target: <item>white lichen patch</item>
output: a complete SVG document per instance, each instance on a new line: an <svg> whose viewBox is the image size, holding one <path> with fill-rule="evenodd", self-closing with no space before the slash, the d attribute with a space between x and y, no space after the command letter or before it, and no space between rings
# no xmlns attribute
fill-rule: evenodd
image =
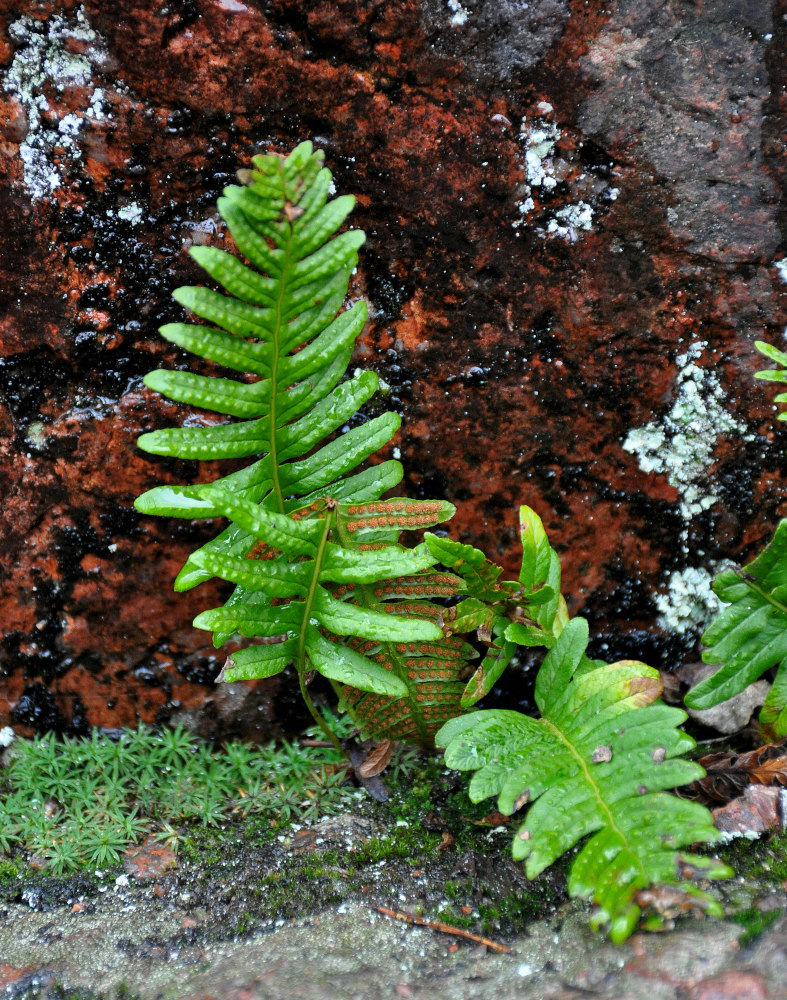
<svg viewBox="0 0 787 1000"><path fill-rule="evenodd" d="M143 208L135 202L132 202L117 209L117 217L128 222L132 225L137 225L143 220L145 214Z"/></svg>
<svg viewBox="0 0 787 1000"><path fill-rule="evenodd" d="M540 120L530 123L524 118L520 126L519 138L524 150L524 166L526 182L522 192L523 196L518 206L520 214L525 215L529 214L535 206L532 196L532 188L543 188L548 191L556 186L557 180L554 173L553 154L561 132L554 123ZM519 220L514 225L521 225L523 220Z"/></svg>
<svg viewBox="0 0 787 1000"><path fill-rule="evenodd" d="M530 126L524 118L520 130L520 137L525 149L525 167L527 182L532 187L553 188L557 183L554 173L553 155L557 141L562 134L553 122L544 122Z"/></svg>
<svg viewBox="0 0 787 1000"><path fill-rule="evenodd" d="M625 450L637 456L639 467L643 472L665 474L669 482L678 492L680 514L687 522L711 506L718 499L707 471L713 462L713 451L719 438L728 433L745 433L745 425L728 413L725 407L723 390L714 372L700 367L695 363L707 346L704 342L694 342L685 353L676 359L679 369L675 382L675 399L669 412L658 421L630 431L623 445Z"/></svg>
<svg viewBox="0 0 787 1000"><path fill-rule="evenodd" d="M471 12L466 8L457 0L446 0L446 5L451 13L450 23L456 27L461 27L466 23Z"/></svg>
<svg viewBox="0 0 787 1000"><path fill-rule="evenodd" d="M774 262L774 265L782 281L787 282L787 257L781 259Z"/></svg>
<svg viewBox="0 0 787 1000"><path fill-rule="evenodd" d="M569 205L557 211L547 225L546 230L549 235L558 235L571 242L575 242L578 237L580 231L588 231L592 228L593 210L588 203L581 201L576 204Z"/></svg>
<svg viewBox="0 0 787 1000"><path fill-rule="evenodd" d="M671 573L666 591L653 596L659 613L658 622L659 626L668 632L681 633L704 628L719 611L719 601L711 587L714 574L703 567L688 567L684 570Z"/></svg>
<svg viewBox="0 0 787 1000"><path fill-rule="evenodd" d="M57 102L51 104L47 94L62 95L70 88L87 86L92 78L94 66L101 65L107 57L100 40L87 19L81 6L72 17L57 15L43 22L25 14L9 26L9 34L17 47L12 63L2 76L2 89L16 98L23 107L27 121L27 134L20 144L19 154L23 164L24 182L33 200L46 197L63 184L63 171L79 160L82 155L78 137L86 115L96 119L102 112L103 94L97 90L93 92L90 105L82 114L69 111Z"/></svg>
<svg viewBox="0 0 787 1000"><path fill-rule="evenodd" d="M513 223L514 228L535 224L535 231L544 238L559 238L574 243L582 233L590 231L599 205L602 211L618 197L619 189L611 187L607 180L579 170L576 165L557 154L557 145L563 133L555 123L544 117L537 117L530 121L525 117L520 124L519 139L524 151L523 161L524 181L518 191L517 207L519 216ZM550 205L551 196L560 183L570 192L572 202ZM537 108L545 115L553 111L552 106L543 102Z"/></svg>

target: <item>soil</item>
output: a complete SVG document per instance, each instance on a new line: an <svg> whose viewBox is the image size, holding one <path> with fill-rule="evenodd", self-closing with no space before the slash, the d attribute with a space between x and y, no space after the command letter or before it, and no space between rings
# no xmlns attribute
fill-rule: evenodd
<svg viewBox="0 0 787 1000"><path fill-rule="evenodd" d="M728 912L725 920L682 918L664 934L638 933L620 948L589 928L587 905L566 900L565 870L558 865L531 883L510 856L510 831L468 801L457 778L434 762L426 775L410 776L410 788L394 788L387 804L360 798L354 810L315 823L270 829L247 817L219 827L183 830L177 857L164 847L147 846L126 857L125 870L84 873L68 878L8 872L0 893L0 994L8 1000L103 997L148 1000L301 998L343 1000L366 998L483 998L531 1000L595 997L635 1000L785 1000L784 963L787 956L787 837L728 845L724 854L740 874L736 880L712 888ZM413 914L487 938L490 946L440 930L410 924L378 911L376 907Z"/></svg>

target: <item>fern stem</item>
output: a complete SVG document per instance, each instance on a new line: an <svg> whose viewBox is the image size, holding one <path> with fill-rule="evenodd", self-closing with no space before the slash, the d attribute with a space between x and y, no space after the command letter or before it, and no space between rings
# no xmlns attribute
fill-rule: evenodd
<svg viewBox="0 0 787 1000"><path fill-rule="evenodd" d="M314 560L314 569L307 594L304 601L303 625L300 631L296 664L302 696L312 716L339 751L344 752L338 739L322 716L317 710L307 690L305 681L306 665L306 629L311 617L311 609L318 585L320 569L331 528L335 519L334 511L328 508L323 519L323 530L318 545Z"/></svg>
<svg viewBox="0 0 787 1000"><path fill-rule="evenodd" d="M299 684L302 697L310 713L315 721L320 727L326 736L341 754L345 752L339 740L322 715L316 707L308 691L305 681L305 671L299 668L298 671Z"/></svg>

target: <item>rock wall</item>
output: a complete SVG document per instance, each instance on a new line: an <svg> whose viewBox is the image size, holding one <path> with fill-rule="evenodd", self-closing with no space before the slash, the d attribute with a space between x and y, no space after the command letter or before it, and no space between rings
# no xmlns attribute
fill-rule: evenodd
<svg viewBox="0 0 787 1000"><path fill-rule="evenodd" d="M186 717L208 732L265 735L293 722L291 681L213 688L222 658L189 623L196 611L219 601L217 586L175 597L170 583L202 528L138 517L130 503L146 487L206 476L199 464L151 459L134 449L139 432L179 421L185 414L143 388L140 377L153 367L186 361L156 335L157 325L181 316L170 290L201 277L185 252L192 243L222 243L215 198L256 150L286 150L307 137L324 149L339 190L359 195L354 222L368 233L353 294L367 298L371 316L355 360L377 370L394 389L386 402L404 415L400 448L410 495L445 497L460 505L451 532L516 569L516 507L525 501L541 514L561 555L572 610L589 616L598 655L639 655L666 666L680 661L713 608L708 583L720 559L750 557L771 532L784 489L784 439L774 427L771 391L750 377L763 364L751 345L759 337L779 344L787 313L784 205L787 5L783 0L617 0L604 4L572 0L187 0L5 2L0 5L0 201L5 224L0 256L0 478L5 509L0 584L0 723L73 731Z"/></svg>

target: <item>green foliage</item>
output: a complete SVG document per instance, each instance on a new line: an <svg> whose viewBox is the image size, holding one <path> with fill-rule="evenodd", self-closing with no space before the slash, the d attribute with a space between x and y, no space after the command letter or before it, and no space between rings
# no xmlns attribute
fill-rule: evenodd
<svg viewBox="0 0 787 1000"><path fill-rule="evenodd" d="M725 570L716 576L712 588L726 605L703 635L702 640L708 648L703 653L704 662L722 665L718 671L692 689L685 698L688 707L704 709L738 694L773 666L777 667L777 673L760 715L760 723L764 734L776 739L787 735L787 521L782 519L770 544L746 567Z"/></svg>
<svg viewBox="0 0 787 1000"><path fill-rule="evenodd" d="M783 369L787 368L787 354L779 350L766 342L760 341L755 341L755 346L764 356L782 366ZM787 371L778 369L767 369L755 372L755 378L763 380L783 383L787 381ZM774 397L774 402L787 405L787 393L782 393ZM778 420L787 420L787 409L778 415Z"/></svg>
<svg viewBox="0 0 787 1000"><path fill-rule="evenodd" d="M525 822L514 837L513 857L526 860L526 872L531 879L585 837L590 836L571 866L569 894L594 899L600 908L595 923L610 925L611 938L619 943L631 933L640 915L635 893L653 883L678 882L681 869L688 865L712 878L731 874L725 866L679 851L682 846L719 839L707 809L661 793L703 775L701 767L679 758L694 742L676 729L686 714L656 701L661 688L657 672L633 660L584 669L587 622L575 618L564 627L540 668L534 696L542 716L538 720L506 709L481 711L451 720L438 733L436 744L445 748L447 765L476 772L469 787L472 801L497 795L499 809L508 816L530 802ZM718 912L718 907L709 899L706 908Z"/></svg>
<svg viewBox="0 0 787 1000"><path fill-rule="evenodd" d="M479 638L488 642L489 650L465 687L461 699L461 708L467 709L489 693L513 657L518 645L550 646L567 620L566 604L560 592L561 572L559 558L549 544L542 522L536 513L524 505L520 509L520 531L523 553L519 581L500 581L501 568L490 562L482 552L474 547L428 533L424 539L433 555L460 577L457 594L468 594L467 598L441 616L446 634L478 631Z"/></svg>
<svg viewBox="0 0 787 1000"><path fill-rule="evenodd" d="M587 625L570 621L561 590L561 567L536 513L524 506L519 513L523 556L519 579L512 582L478 549L429 532L418 545L402 545L401 532L433 527L453 516L451 503L381 498L402 479L398 462L358 467L392 438L400 419L391 413L345 427L377 387L376 375L363 372L342 380L366 313L362 302L341 311L364 234L338 231L353 205L352 198L328 199L330 175L308 142L287 157L257 156L243 186L227 187L218 206L247 264L216 248L193 248L191 253L226 293L192 287L177 290L175 298L210 326L178 323L162 327L164 337L206 359L245 374L242 380L161 371L150 374L145 384L172 399L221 413L228 422L155 431L138 441L150 453L193 459L254 458L254 463L208 484L157 487L137 499L138 509L150 514L229 519L229 527L189 557L175 583L183 591L215 576L236 584L226 605L200 613L194 624L213 631L216 646L237 635L258 641L230 656L219 680L268 678L294 663L306 704L321 723L306 686L311 670L325 676L360 727L376 737L429 744L438 728L451 765L478 770L470 789L475 798L498 794L503 812L538 798L514 844L534 875L587 835L594 834L572 867L572 893L595 897L616 941L626 937L639 915L634 894L654 881L675 881L682 845L715 838L705 809L660 793L699 775L701 769L678 758L692 742L675 730L683 714L654 703L661 688L653 671L639 663L601 664L586 657ZM549 650L536 682L540 721L510 712L484 712L456 718L491 690L521 644ZM718 876L723 869L699 858L686 859L699 869ZM477 655L470 638L487 650L474 674L467 664Z"/></svg>
<svg viewBox="0 0 787 1000"><path fill-rule="evenodd" d="M174 399L234 417L234 422L162 430L140 436L139 446L152 453L183 458L257 458L251 466L198 486L162 486L145 493L135 504L144 513L190 517L228 517L231 526L189 557L174 586L183 591L217 575L237 585L226 605L200 614L194 624L213 631L216 646L237 634L262 640L230 657L219 680L269 678L294 662L305 700L317 719L305 682L311 669L330 679L363 726L427 744L436 728L456 711L461 687L457 679L472 648L453 643L450 668L436 691L429 676L446 645L433 605L423 598L453 593L449 576L428 573L436 559L424 544L409 549L397 543L401 531L433 526L453 515L453 506L439 501L379 500L401 477L401 465L389 460L357 472L358 466L393 437L401 419L387 412L330 439L377 389L377 376L366 371L343 381L354 343L367 317L363 302L341 311L364 234L350 230L334 236L354 204L351 197L327 199L332 179L309 142L286 157L258 156L244 186L227 187L218 207L249 266L223 250L195 246L190 253L229 294L198 287L179 288L174 297L211 326L176 323L161 328L164 337L204 358L253 376L252 382L158 370L145 378L146 385ZM401 702L378 726L379 708L390 708L390 698Z"/></svg>
<svg viewBox="0 0 787 1000"><path fill-rule="evenodd" d="M0 774L0 852L30 851L54 874L118 864L127 848L153 832L174 847L181 836L176 828L185 823L215 826L234 814L253 814L278 825L291 819L316 817L349 801L342 755L334 749L312 748L308 755L293 744L257 746L230 742L222 752L211 749L182 728L155 732L143 727L112 740L95 732L90 739L57 739L52 733L15 743L8 765Z"/></svg>
<svg viewBox="0 0 787 1000"><path fill-rule="evenodd" d="M736 567L722 571L714 579L713 590L726 605L701 637L707 648L703 653L703 661L720 665L720 669L686 694L685 703L693 709L706 709L740 693L770 669L776 667L776 673L759 718L761 736L767 740L777 740L787 735L787 520L781 520L771 542L754 560L742 568ZM758 341L754 344L763 355L787 367L787 355L766 343ZM764 370L755 373L755 378L783 382L787 381L787 370ZM775 402L787 403L787 393L775 396ZM780 420L787 419L787 411L778 415Z"/></svg>

